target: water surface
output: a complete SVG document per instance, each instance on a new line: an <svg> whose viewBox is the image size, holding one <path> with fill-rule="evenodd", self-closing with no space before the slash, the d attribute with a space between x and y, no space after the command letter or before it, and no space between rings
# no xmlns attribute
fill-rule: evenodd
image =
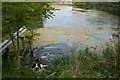
<svg viewBox="0 0 120 80"><path fill-rule="evenodd" d="M62 42L66 43L74 48L79 49L79 48L83 48L87 46L88 47L99 47L99 51L100 49L100 48L105 46L106 42L110 42L110 40L113 40L113 34L117 34L119 31L115 29L118 27L119 27L118 22L118 16L114 15L111 14L103 11L95 10L89 10L85 12L79 11L74 9L78 9L71 6L63 6L58 5L60 6L52 6L60 10L55 11L55 15L54 18L47 20L44 23L44 28L40 28L35 31L41 34L40 35L39 39L36 40L34 44L38 47L41 46L49 44Z"/></svg>

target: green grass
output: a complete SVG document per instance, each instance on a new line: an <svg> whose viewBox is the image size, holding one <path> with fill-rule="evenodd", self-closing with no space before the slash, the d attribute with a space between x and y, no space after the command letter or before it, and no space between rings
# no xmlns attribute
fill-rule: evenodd
<svg viewBox="0 0 120 80"><path fill-rule="evenodd" d="M69 56L61 58L56 58L54 62L53 66L52 66L47 70L43 73L46 73L46 75L51 75L49 74L56 73L53 75L49 77L52 78L116 78L118 73L117 68L116 62L117 60L116 55L110 52L110 49L106 49L105 54L113 54L108 56L104 55L104 60L105 58L106 62L107 63L103 62L103 58L102 56L98 56L94 55L90 52L89 51L87 48L86 50L82 50L80 51L78 56L75 56L73 52L71 56Z"/></svg>
<svg viewBox="0 0 120 80"><path fill-rule="evenodd" d="M27 68L23 66L15 65L17 64L15 60L10 56L8 59L9 63L6 63L4 64L3 71L3 78L118 78L119 76L118 77L119 72L118 68L119 68L117 64L118 59L117 58L118 54L114 54L113 52L114 52L112 48L110 47L109 47L103 52L103 56L96 55L89 51L89 48L87 48L84 50L80 50L78 55L77 56L74 54L74 50L71 50L72 54L70 56L60 57L56 57L54 61L52 66L51 66L42 72L40 73L29 68ZM3 57L4 58L3 63L7 61L4 61L6 60L8 60ZM13 64L8 64L11 63ZM4 65L6 64L6 66Z"/></svg>

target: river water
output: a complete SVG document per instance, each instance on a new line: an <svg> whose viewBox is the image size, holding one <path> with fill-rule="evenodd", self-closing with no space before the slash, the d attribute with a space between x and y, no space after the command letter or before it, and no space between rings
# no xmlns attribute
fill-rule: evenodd
<svg viewBox="0 0 120 80"><path fill-rule="evenodd" d="M118 19L119 17L115 15L102 11L93 9L84 11L79 10L79 9L72 6L63 6L58 5L60 6L52 6L60 10L55 11L54 14L55 15L54 18L50 19L47 19L44 23L44 28L40 28L36 30L35 31L40 34L39 40L38 38L34 43L34 44L36 47L43 46L48 44L59 43L61 42L66 43L73 48L85 48L86 46L89 47L97 47L101 52L100 48L103 49L103 48L106 44L106 42L109 42L114 39L113 35L117 34L119 31L116 29L119 27L118 23Z"/></svg>

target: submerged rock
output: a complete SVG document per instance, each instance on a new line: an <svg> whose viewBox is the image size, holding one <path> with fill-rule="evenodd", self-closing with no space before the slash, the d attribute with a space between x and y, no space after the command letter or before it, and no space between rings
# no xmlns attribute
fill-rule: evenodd
<svg viewBox="0 0 120 80"><path fill-rule="evenodd" d="M50 44L43 46L42 46L38 48L33 51L33 54L35 58L35 60L39 60L43 62L48 65L51 65L53 61L55 58L55 57L59 56L60 57L67 55L70 55L71 54L70 49L70 48L67 43L58 43L54 44Z"/></svg>

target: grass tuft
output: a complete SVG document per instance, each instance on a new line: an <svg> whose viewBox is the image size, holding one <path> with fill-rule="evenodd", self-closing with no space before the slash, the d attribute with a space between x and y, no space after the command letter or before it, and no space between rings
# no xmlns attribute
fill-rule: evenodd
<svg viewBox="0 0 120 80"><path fill-rule="evenodd" d="M46 69L42 72L41 73L34 71L31 69L21 66L15 66L16 64L14 60L9 58L10 63L12 63L13 64L8 66L8 63L5 64L7 65L3 67L3 78L116 78L120 77L118 75L119 73L117 63L117 54L112 53L114 52L111 47L109 47L103 52L103 56L96 55L91 52L90 52L89 48L87 48L84 50L79 50L79 53L76 57L74 49L73 51L72 49L71 52L72 54L69 56L60 57L56 57L53 63L53 65L49 66L50 67ZM6 59L4 57L3 64Z"/></svg>

